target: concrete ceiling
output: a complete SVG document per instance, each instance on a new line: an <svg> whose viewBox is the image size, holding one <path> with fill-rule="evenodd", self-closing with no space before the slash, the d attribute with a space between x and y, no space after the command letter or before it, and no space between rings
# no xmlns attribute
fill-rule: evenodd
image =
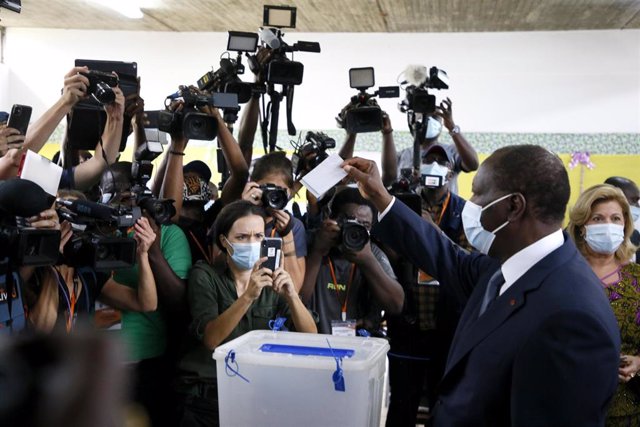
<svg viewBox="0 0 640 427"><path fill-rule="evenodd" d="M606 0L301 0L297 1L239 0L230 1L212 0L138 0L145 17L141 19L129 19L93 0L22 0L22 13L18 14L4 9L0 9L0 26L79 29L161 31L224 31L231 30L254 31L262 24L263 4L297 5L298 18L296 31L304 32L469 32L492 31L538 31L616 29L640 29L640 1ZM103 2L133 2L136 0L103 0Z"/></svg>

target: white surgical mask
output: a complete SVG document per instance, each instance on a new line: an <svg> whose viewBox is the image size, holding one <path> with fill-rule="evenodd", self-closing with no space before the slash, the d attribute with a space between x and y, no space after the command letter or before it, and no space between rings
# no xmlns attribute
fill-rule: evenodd
<svg viewBox="0 0 640 427"><path fill-rule="evenodd" d="M427 121L427 126L425 138L427 139L431 139L437 137L441 132L442 128L442 124L436 119L430 116Z"/></svg>
<svg viewBox="0 0 640 427"><path fill-rule="evenodd" d="M440 187L448 182L447 180L447 176L449 173L449 168L441 165L436 162L421 165L421 169L420 169L423 180L424 185L428 187ZM429 183L424 181L424 177L435 177L439 178L439 185L428 185Z"/></svg>
<svg viewBox="0 0 640 427"><path fill-rule="evenodd" d="M496 236L496 233L505 227L509 224L508 220L492 231L485 230L481 223L482 212L495 204L508 198L515 193L511 193L497 199L483 207L480 206L470 201L466 201L461 216L465 235L470 244L479 251L484 254L488 254L490 248Z"/></svg>
<svg viewBox="0 0 640 427"><path fill-rule="evenodd" d="M234 264L241 270L251 270L260 258L261 248L261 242L243 243L232 243L227 240L227 241L234 251L230 256Z"/></svg>
<svg viewBox="0 0 640 427"><path fill-rule="evenodd" d="M624 240L624 226L619 224L607 223L602 224L591 224L585 226L585 240L591 249L596 253L609 254L613 254L620 246Z"/></svg>
<svg viewBox="0 0 640 427"><path fill-rule="evenodd" d="M634 219L634 228L639 231L640 231L640 207L634 206L631 207L631 212Z"/></svg>

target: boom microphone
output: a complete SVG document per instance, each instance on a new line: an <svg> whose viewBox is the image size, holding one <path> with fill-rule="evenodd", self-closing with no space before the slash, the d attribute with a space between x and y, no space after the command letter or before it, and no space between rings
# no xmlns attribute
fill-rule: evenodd
<svg viewBox="0 0 640 427"><path fill-rule="evenodd" d="M272 31L268 28L259 28L258 32L260 39L265 43L272 49L278 49L280 46L280 41Z"/></svg>
<svg viewBox="0 0 640 427"><path fill-rule="evenodd" d="M111 219L114 213L112 208L106 205L84 200L76 199L78 200L71 200L57 199L57 203L67 207L68 209L82 217L87 217L107 221Z"/></svg>

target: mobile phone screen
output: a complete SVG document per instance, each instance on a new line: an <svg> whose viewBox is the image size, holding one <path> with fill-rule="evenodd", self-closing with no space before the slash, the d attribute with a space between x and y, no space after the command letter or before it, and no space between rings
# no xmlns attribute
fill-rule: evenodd
<svg viewBox="0 0 640 427"><path fill-rule="evenodd" d="M267 257L267 259L262 265L262 267L266 267L273 271L280 266L280 262L282 254L282 238L273 238L267 237L262 241L261 246L261 257Z"/></svg>

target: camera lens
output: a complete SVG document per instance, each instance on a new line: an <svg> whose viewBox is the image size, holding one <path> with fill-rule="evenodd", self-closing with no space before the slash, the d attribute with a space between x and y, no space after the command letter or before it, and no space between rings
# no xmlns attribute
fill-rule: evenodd
<svg viewBox="0 0 640 427"><path fill-rule="evenodd" d="M342 224L342 245L345 250L352 252L357 252L363 249L369 240L369 234L367 229L362 225L353 220L349 220Z"/></svg>
<svg viewBox="0 0 640 427"><path fill-rule="evenodd" d="M97 82L93 96L98 102L102 104L107 104L115 102L115 93L110 86L103 82Z"/></svg>
<svg viewBox="0 0 640 427"><path fill-rule="evenodd" d="M288 200L288 196L286 191L280 187L276 187L271 189L263 190L263 198L262 196L263 205L276 210L281 210L285 208L287 204Z"/></svg>

